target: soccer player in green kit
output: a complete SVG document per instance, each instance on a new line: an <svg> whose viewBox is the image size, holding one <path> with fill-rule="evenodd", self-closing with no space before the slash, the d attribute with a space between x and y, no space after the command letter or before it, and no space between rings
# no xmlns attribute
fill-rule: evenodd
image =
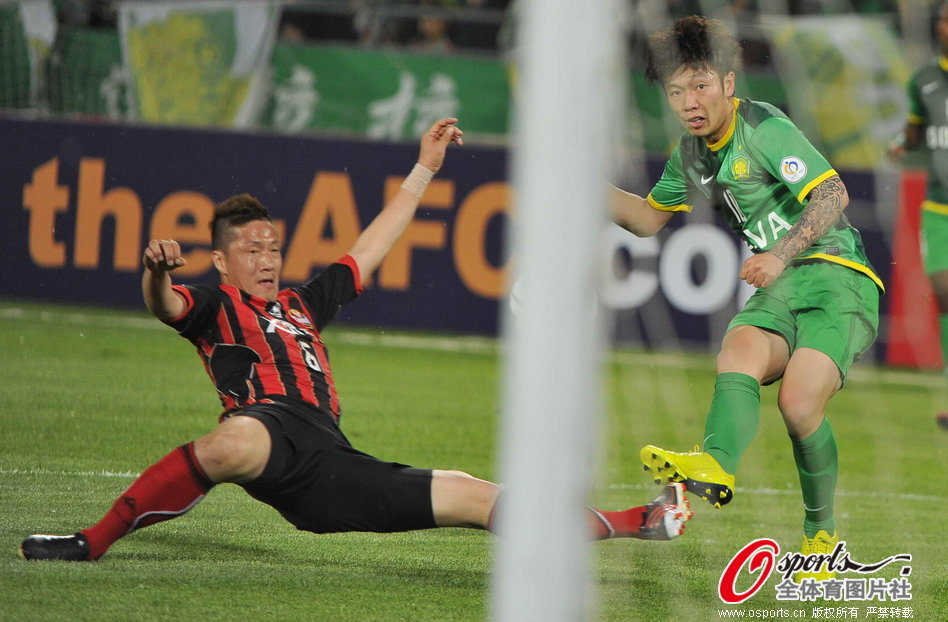
<svg viewBox="0 0 948 622"><path fill-rule="evenodd" d="M925 271L933 287L940 316L939 320L942 357L948 372L948 1L940 5L936 33L941 53L939 57L916 70L908 83L909 109L908 119L902 134L889 149L890 155L898 159L904 156L907 150L925 146L928 160L928 176L926 197L921 206L921 237ZM937 415L940 425L948 426L948 411Z"/></svg>
<svg viewBox="0 0 948 622"><path fill-rule="evenodd" d="M615 188L612 193L613 220L639 237L657 233L676 212L688 212L699 199L709 203L754 253L742 264L738 277L758 289L731 322L716 360L717 376L702 445L691 452L673 452L649 445L641 450L642 462L657 478L684 482L688 490L718 507L731 502L739 460L757 432L760 416L760 386L781 380L777 402L788 431L802 489L804 508L802 553L830 552L838 541L833 509L838 467L837 446L829 420L823 415L828 401L841 388L850 365L874 340L877 333L879 296L884 286L867 260L859 233L842 214L850 198L837 172L781 111L769 104L734 98L736 72L740 66L740 45L719 21L692 16L678 20L671 29L650 36L647 78L663 87L667 102L686 130L664 169L663 174L646 198ZM831 577L830 571L805 574L818 580Z"/></svg>

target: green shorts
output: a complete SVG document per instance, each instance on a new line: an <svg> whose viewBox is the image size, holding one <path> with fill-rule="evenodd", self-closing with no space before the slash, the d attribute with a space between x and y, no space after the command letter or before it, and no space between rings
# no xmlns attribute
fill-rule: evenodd
<svg viewBox="0 0 948 622"><path fill-rule="evenodd" d="M876 339L878 328L879 289L870 278L852 269L832 263L815 261L790 266L770 287L758 289L729 324L728 330L741 325L756 326L783 336L792 352L799 348L810 348L824 353L834 361L844 380L850 366Z"/></svg>
<svg viewBox="0 0 948 622"><path fill-rule="evenodd" d="M930 275L942 271L948 270L948 211L942 211L948 207L940 204L932 205L925 201L921 214L921 229L920 233L921 249L926 274Z"/></svg>

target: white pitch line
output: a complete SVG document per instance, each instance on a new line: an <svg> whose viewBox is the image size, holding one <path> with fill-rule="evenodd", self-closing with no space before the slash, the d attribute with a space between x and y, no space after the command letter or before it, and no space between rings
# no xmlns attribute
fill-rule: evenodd
<svg viewBox="0 0 948 622"><path fill-rule="evenodd" d="M137 478L141 473L129 472L116 472L104 470L100 471L70 471L54 470L39 468L22 469L16 468L11 469L0 467L0 475L28 475L51 476L80 477L130 478Z"/></svg>
<svg viewBox="0 0 948 622"><path fill-rule="evenodd" d="M842 497L881 499L895 499L924 502L943 502L948 501L948 497L910 493L867 491L837 490L836 495ZM748 488L740 488L736 491L743 494L775 496L800 496L800 489ZM655 484L611 484L604 488L612 490L654 490Z"/></svg>
<svg viewBox="0 0 948 622"><path fill-rule="evenodd" d="M40 321L50 323L100 327L105 326L111 326L125 328L153 329L172 330L156 320L145 317L106 315L100 315L77 312L50 311L46 310L32 311L16 307L0 307L0 319Z"/></svg>
<svg viewBox="0 0 948 622"><path fill-rule="evenodd" d="M481 337L437 337L421 335L395 334L380 334L376 335L363 332L352 332L342 330L331 334L329 340L358 345L443 351L448 352L460 352L480 354L494 354L499 350L495 339Z"/></svg>
<svg viewBox="0 0 948 622"><path fill-rule="evenodd" d="M341 326L328 331L328 341L358 345L392 348L406 348L454 353L458 352L493 355L500 351L499 341L495 338L474 336L449 337L402 333L389 334L347 330ZM166 325L148 317L115 315L111 314L102 315L70 311L28 310L20 307L0 305L0 320L26 320L52 323L102 327L103 325L138 329L170 331ZM948 387L948 378L942 374L922 372L916 370L857 365L851 369L848 378L849 382L872 384L888 383L936 390ZM669 352L632 352L621 350L609 352L608 358L611 362L626 365L679 369L714 369L710 362Z"/></svg>
<svg viewBox="0 0 948 622"><path fill-rule="evenodd" d="M373 334L366 332L348 331L343 328L334 328L330 330L330 341L367 346L376 346L394 348L404 348L439 351L494 354L499 350L496 339L475 336L441 337L403 333L393 334ZM169 331L173 330L155 319L144 317L109 315L101 315L79 312L53 311L29 311L23 308L0 306L0 320L28 320L49 323L96 327L114 327Z"/></svg>
<svg viewBox="0 0 948 622"><path fill-rule="evenodd" d="M54 470L34 467L26 469L0 467L0 475L23 475L69 477L137 478L141 473L127 471L123 472L118 472L106 470L94 471L76 471ZM948 498L930 495L924 495L909 493L837 490L837 496L859 498L881 498L925 502L945 502ZM753 488L743 488L738 491L745 494L776 496L799 496L799 490L795 489ZM613 484L601 487L610 490L640 490L647 491L655 488L654 484Z"/></svg>

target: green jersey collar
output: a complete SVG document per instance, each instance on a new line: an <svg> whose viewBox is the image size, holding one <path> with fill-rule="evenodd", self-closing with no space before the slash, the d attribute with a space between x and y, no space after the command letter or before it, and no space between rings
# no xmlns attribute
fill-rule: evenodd
<svg viewBox="0 0 948 622"><path fill-rule="evenodd" d="M722 138L713 144L709 144L708 147L712 152L716 152L725 146L729 142L733 135L736 127L738 114L736 111L741 101L733 97L731 99L733 104L734 112L729 126L726 132Z"/></svg>

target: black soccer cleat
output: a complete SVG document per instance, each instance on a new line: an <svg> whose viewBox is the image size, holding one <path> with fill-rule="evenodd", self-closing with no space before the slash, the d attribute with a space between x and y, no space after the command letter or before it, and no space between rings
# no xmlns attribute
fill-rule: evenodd
<svg viewBox="0 0 948 622"><path fill-rule="evenodd" d="M28 561L47 560L72 561L90 561L90 552L87 540L82 533L77 533L71 536L59 536L35 534L25 539L19 546L19 554Z"/></svg>

